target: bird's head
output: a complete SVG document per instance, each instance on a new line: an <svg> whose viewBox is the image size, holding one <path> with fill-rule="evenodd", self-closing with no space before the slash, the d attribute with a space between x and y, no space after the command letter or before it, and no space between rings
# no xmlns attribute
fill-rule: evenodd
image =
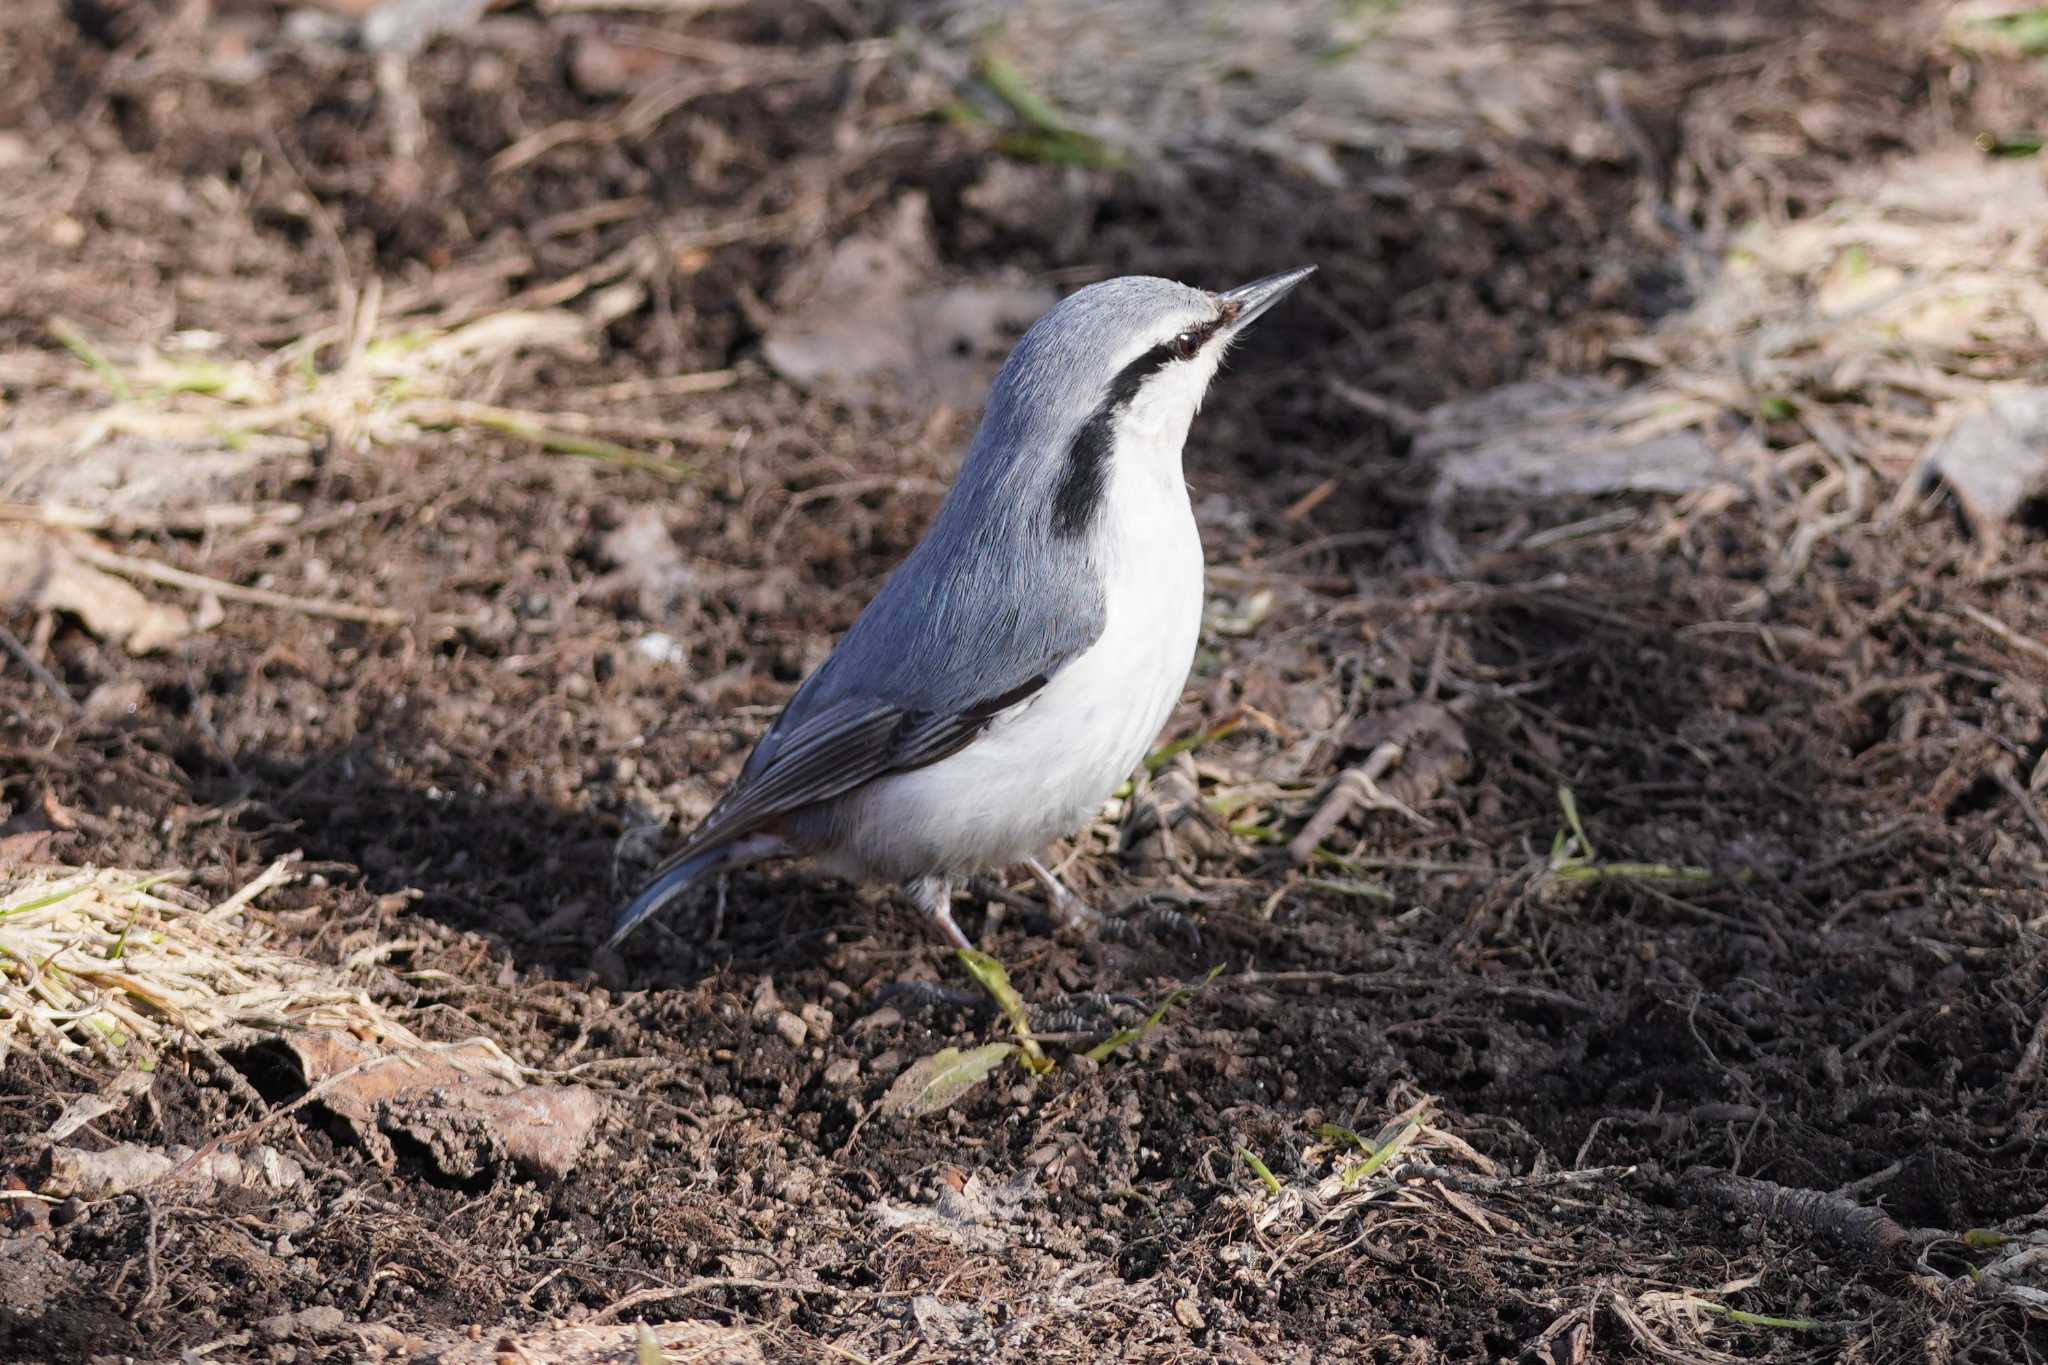
<svg viewBox="0 0 2048 1365"><path fill-rule="evenodd" d="M1315 270L1310 265L1217 293L1154 277L1121 277L1082 288L1048 311L1020 341L996 378L969 464L997 467L1044 485L1053 534L1078 536L1093 522L1118 458L1172 462L1162 475L1178 478L1181 445L1223 354L1248 326Z"/></svg>

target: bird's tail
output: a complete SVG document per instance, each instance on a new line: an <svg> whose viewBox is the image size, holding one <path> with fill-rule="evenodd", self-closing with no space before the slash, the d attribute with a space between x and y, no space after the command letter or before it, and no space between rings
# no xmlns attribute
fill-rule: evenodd
<svg viewBox="0 0 2048 1365"><path fill-rule="evenodd" d="M670 903L703 877L728 863L735 852L731 844L721 843L663 865L636 894L615 911L612 934L605 945L614 949L638 924Z"/></svg>

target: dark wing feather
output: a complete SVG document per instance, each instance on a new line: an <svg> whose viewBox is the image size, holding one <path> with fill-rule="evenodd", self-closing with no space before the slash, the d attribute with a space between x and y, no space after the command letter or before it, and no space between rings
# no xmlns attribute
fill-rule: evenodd
<svg viewBox="0 0 2048 1365"><path fill-rule="evenodd" d="M879 777L927 766L958 752L979 735L997 715L1042 690L1049 678L1040 674L1005 692L948 715L914 711L863 698L848 698L807 716L788 733L779 735L771 758L756 771L747 772L673 857L663 865L664 870L711 847L743 837L796 810L837 797Z"/></svg>

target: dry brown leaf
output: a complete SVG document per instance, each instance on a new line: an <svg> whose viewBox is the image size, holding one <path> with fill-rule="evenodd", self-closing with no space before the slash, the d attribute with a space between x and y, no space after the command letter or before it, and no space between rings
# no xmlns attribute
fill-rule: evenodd
<svg viewBox="0 0 2048 1365"><path fill-rule="evenodd" d="M829 385L890 375L916 395L970 408L981 400L989 373L1021 331L1056 300L1052 291L1034 285L967 285L935 291L918 287L930 277L935 260L924 197L906 194L890 221L877 230L840 242L813 285L793 287L778 301L783 317L771 328L762 348L765 358L782 375L801 385Z"/></svg>
<svg viewBox="0 0 2048 1365"><path fill-rule="evenodd" d="M27 523L0 524L0 610L15 612L58 610L76 615L94 634L120 643L133 654L147 654L193 634L194 622L184 609L152 601L130 584L86 563L72 553L62 538Z"/></svg>
<svg viewBox="0 0 2048 1365"><path fill-rule="evenodd" d="M588 1142L603 1107L598 1095L582 1087L521 1084L505 1076L499 1053L476 1042L433 1049L384 1050L343 1033L325 1030L293 1035L284 1041L310 1087L329 1081L318 1101L345 1120L372 1152L389 1156L389 1135L402 1135L422 1145L445 1173L466 1179L506 1158L540 1174L559 1177L571 1170Z"/></svg>
<svg viewBox="0 0 2048 1365"><path fill-rule="evenodd" d="M1922 458L1922 479L1938 479L1953 491L1976 533L1995 541L2005 524L2018 514L2028 500L2048 493L2048 388L2011 386L1988 390L1983 397L1969 402Z"/></svg>

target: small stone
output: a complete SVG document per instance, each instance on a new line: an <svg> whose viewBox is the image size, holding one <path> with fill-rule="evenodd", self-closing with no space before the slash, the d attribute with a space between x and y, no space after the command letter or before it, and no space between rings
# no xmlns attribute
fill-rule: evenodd
<svg viewBox="0 0 2048 1365"><path fill-rule="evenodd" d="M773 1029L792 1047L801 1047L808 1039L808 1028L804 1020L793 1012L784 1010L777 1013L772 1020Z"/></svg>
<svg viewBox="0 0 2048 1365"><path fill-rule="evenodd" d="M883 1006L860 1019L854 1026L856 1032L865 1032L875 1029L893 1027L902 1023L902 1014L893 1006Z"/></svg>
<svg viewBox="0 0 2048 1365"><path fill-rule="evenodd" d="M851 1058L841 1058L828 1066L823 1075L824 1084L829 1088L837 1090L849 1089L858 1083L860 1066L858 1060Z"/></svg>
<svg viewBox="0 0 2048 1365"><path fill-rule="evenodd" d="M1206 1329L1207 1323L1194 1300L1190 1298L1184 1298L1175 1303L1174 1312L1178 1321L1189 1331L1202 1331Z"/></svg>
<svg viewBox="0 0 2048 1365"><path fill-rule="evenodd" d="M128 679L100 684L90 692L80 708L83 718L91 725L109 726L132 719L147 701L147 690L139 680Z"/></svg>
<svg viewBox="0 0 2048 1365"><path fill-rule="evenodd" d="M801 1016L808 1027L810 1036L819 1039L830 1038L836 1022L833 1013L819 1004L805 1004L800 1011Z"/></svg>
<svg viewBox="0 0 2048 1365"><path fill-rule="evenodd" d="M331 1335L340 1331L346 1322L346 1317L341 1308L330 1306L304 1308L297 1315L302 1329L317 1336Z"/></svg>
<svg viewBox="0 0 2048 1365"><path fill-rule="evenodd" d="M755 1019L772 1018L782 1007L772 977L763 977L755 989L750 1012Z"/></svg>

